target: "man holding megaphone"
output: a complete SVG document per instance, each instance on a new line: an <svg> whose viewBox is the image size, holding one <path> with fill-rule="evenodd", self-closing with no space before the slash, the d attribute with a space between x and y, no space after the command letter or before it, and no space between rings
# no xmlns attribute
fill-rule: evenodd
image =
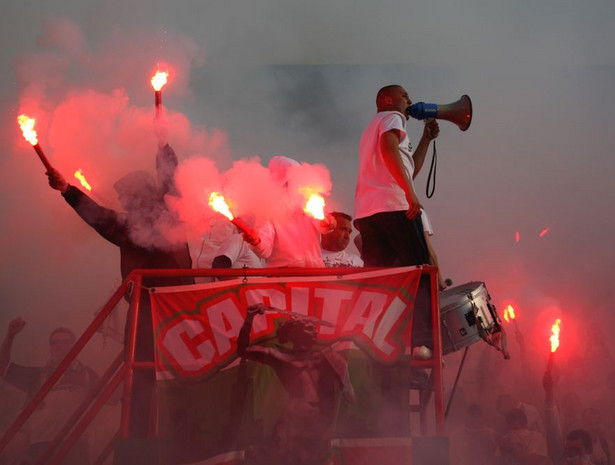
<svg viewBox="0 0 615 465"><path fill-rule="evenodd" d="M377 95L377 111L362 134L359 149L359 171L355 195L355 224L362 234L362 257L366 266L403 266L429 264L429 256L420 216L422 206L415 192L413 181L423 165L429 144L439 133L438 122L433 119L427 121L418 144L413 152L405 126L412 102L406 90L400 85L392 85L381 88Z"/></svg>

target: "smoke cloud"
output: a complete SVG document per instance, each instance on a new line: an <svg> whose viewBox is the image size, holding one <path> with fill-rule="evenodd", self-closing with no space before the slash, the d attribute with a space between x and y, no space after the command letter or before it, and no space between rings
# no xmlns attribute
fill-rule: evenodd
<svg viewBox="0 0 615 465"><path fill-rule="evenodd" d="M154 176L158 136L154 123L153 93L149 81L159 63L170 68L170 80L162 92L165 136L180 158L176 181L182 199L166 196L167 206L186 223L185 234L197 256L203 237L219 219L206 205L210 190L223 192L237 216L284 211L278 186L270 182L267 166L272 156L287 156L305 164L327 195L327 209L352 213L359 136L375 109L375 91L391 82L404 85L414 101L449 103L468 93L475 110L472 126L464 134L445 120L440 122L435 196L428 200L424 194L432 151L415 183L435 230L433 241L444 276L458 284L483 280L499 312L510 302L516 307L528 355L524 360L513 328L508 331L513 359L507 361L480 342L473 346L461 382L467 402L483 402L485 410L493 408L492 399L475 399L479 382L494 394L514 389L515 395L536 400L548 352L546 339L554 317L563 317L560 365L571 369L569 391L584 381L598 387L607 374L597 363L583 363L591 353L589 341L604 339L602 358L609 361L614 347L604 335L613 322L610 274L615 255L612 211L615 134L610 113L615 104L612 3L600 0L564 6L557 2L422 2L317 1L299 5L262 0L239 5L222 1L179 4L154 1L146 9L140 1L76 2L68 0L60 5L35 1L36 9L22 3L9 5L0 32L0 55L6 71L0 78L1 134L5 149L0 156L3 280L3 306L0 330L19 314L27 321L27 341L45 341L51 328L62 325L80 333L119 281L118 249L95 234L46 183L43 168L19 133L15 120L22 111L37 119L40 143L51 161L72 184L74 171L81 169L93 188L92 198L110 208L121 209L112 184L130 171L144 170ZM28 344L25 337L14 345L14 359L33 363L46 360L47 345ZM419 139L423 124L411 119L407 128L412 142ZM447 366L456 367L462 353L448 355Z"/></svg>

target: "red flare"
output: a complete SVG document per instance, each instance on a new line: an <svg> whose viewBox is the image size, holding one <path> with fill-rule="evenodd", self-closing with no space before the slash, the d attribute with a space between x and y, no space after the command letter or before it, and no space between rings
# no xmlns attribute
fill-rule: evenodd
<svg viewBox="0 0 615 465"><path fill-rule="evenodd" d="M17 120L22 132L24 138L32 145L40 159L43 164L48 171L53 168L43 151L38 142L37 132L34 128L36 121L35 119L31 118L23 114L18 116Z"/></svg>

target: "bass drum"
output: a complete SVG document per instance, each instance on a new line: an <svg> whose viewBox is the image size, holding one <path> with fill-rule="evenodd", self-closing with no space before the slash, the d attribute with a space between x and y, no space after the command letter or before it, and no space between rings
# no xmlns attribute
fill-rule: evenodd
<svg viewBox="0 0 615 465"><path fill-rule="evenodd" d="M475 343L482 339L492 344L494 334L502 330L501 323L495 308L490 302L490 296L484 282L470 282L440 292L441 329L443 354L452 353Z"/></svg>

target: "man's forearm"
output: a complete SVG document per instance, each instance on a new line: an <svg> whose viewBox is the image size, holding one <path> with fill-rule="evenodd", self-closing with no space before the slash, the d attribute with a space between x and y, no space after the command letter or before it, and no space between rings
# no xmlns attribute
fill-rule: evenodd
<svg viewBox="0 0 615 465"><path fill-rule="evenodd" d="M11 354L14 337L7 335L0 346L0 377L3 377L5 375L11 360Z"/></svg>

